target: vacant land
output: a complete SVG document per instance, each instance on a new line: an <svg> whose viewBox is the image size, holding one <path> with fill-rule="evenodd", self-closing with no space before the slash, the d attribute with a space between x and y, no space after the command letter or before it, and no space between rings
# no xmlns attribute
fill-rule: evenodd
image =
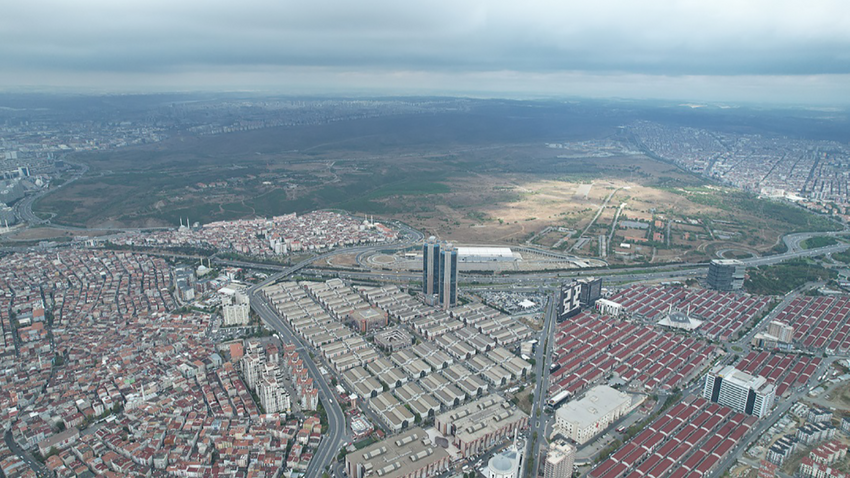
<svg viewBox="0 0 850 478"><path fill-rule="evenodd" d="M53 222L85 226L176 226L181 218L204 222L332 208L402 220L440 238L471 244L523 244L551 225L559 229L535 238L533 244L603 258L612 263L690 261L743 252L729 250L729 242L758 253L772 249L781 234L796 230L824 230L833 226L822 218L792 207L760 200L745 193L707 184L703 179L636 152L618 127L628 117L595 115L573 105L535 105L496 102L469 112L356 120L323 125L274 128L206 137L177 136L161 143L111 152L75 155L75 159L91 165L88 176L44 198L35 207L39 213L57 215ZM614 220L651 223L648 229L621 228Z"/></svg>
<svg viewBox="0 0 850 478"><path fill-rule="evenodd" d="M797 259L770 266L762 266L755 269L748 270L748 277L745 281L744 286L747 291L754 294L769 295L782 295L810 281L824 281L833 279L838 275L835 271L810 262L804 259Z"/></svg>
<svg viewBox="0 0 850 478"><path fill-rule="evenodd" d="M110 233L107 231L96 231L74 230L72 231L48 227L38 227L34 228L18 229L10 233L2 236L2 240L10 245L14 246L16 242L25 242L27 243L35 241L52 240L58 240L63 241L70 240L76 237L92 237L106 235Z"/></svg>

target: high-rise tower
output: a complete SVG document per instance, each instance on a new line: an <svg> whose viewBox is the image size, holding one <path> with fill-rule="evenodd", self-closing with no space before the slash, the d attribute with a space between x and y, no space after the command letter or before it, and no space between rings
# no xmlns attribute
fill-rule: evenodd
<svg viewBox="0 0 850 478"><path fill-rule="evenodd" d="M440 289L440 245L434 236L430 236L423 246L423 292L427 298L438 294Z"/></svg>
<svg viewBox="0 0 850 478"><path fill-rule="evenodd" d="M746 272L746 267L741 261L732 259L726 260L721 260L712 260L709 266L707 278L707 284L715 290L726 291L740 290L743 286Z"/></svg>
<svg viewBox="0 0 850 478"><path fill-rule="evenodd" d="M729 407L739 412L760 417L766 416L771 410L775 397L775 386L761 376L754 376L737 369L733 366L719 364L710 370L705 379L703 397L712 401Z"/></svg>
<svg viewBox="0 0 850 478"><path fill-rule="evenodd" d="M439 291L439 300L440 306L444 309L448 309L457 305L457 283L458 261L458 252L451 243L447 243L444 249L440 251Z"/></svg>

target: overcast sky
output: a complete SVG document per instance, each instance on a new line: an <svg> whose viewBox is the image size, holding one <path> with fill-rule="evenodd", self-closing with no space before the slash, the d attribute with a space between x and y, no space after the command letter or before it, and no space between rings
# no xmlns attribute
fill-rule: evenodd
<svg viewBox="0 0 850 478"><path fill-rule="evenodd" d="M569 96L665 98L693 101L752 101L850 104L850 3L846 0L594 0L530 1L280 0L29 0L5 2L0 18L0 89L59 87L116 91L245 90L303 93L469 94L499 96Z"/></svg>

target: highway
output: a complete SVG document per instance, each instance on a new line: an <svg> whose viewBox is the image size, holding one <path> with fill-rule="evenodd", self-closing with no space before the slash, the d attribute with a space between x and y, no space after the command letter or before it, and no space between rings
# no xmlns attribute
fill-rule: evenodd
<svg viewBox="0 0 850 478"><path fill-rule="evenodd" d="M754 267L766 265L772 265L790 259L805 257L812 257L824 254L828 254L842 252L850 248L850 244L842 243L836 245L812 249L791 251L781 254L770 256L740 260L748 267Z"/></svg>
<svg viewBox="0 0 850 478"><path fill-rule="evenodd" d="M342 445L347 441L346 432L346 421L342 410L335 397L334 393L314 362L310 357L309 349L283 322L267 301L258 290L254 289L250 293L251 308L258 314L263 321L279 334L285 342L296 344L299 354L318 388L320 400L327 414L328 429L308 466L305 478L319 478L327 466L332 463Z"/></svg>
<svg viewBox="0 0 850 478"><path fill-rule="evenodd" d="M636 268L632 274L626 269L613 269L573 270L567 271L515 273L499 275L468 273L459 273L459 280L470 288L483 288L489 285L533 283L538 286L549 287L553 281L559 281L568 278L589 275L604 278L612 282L624 283L653 280L672 280L706 276L709 264L703 263L695 264L666 264ZM776 264L790 259L842 252L850 248L850 244L841 244L813 249L803 250L799 243L809 238L824 235L833 236L850 234L850 230L832 233L802 233L789 236L788 243L789 251L770 256L745 259L741 261L746 267L754 267ZM318 270L316 272L325 273L347 279L378 280L401 282L422 280L419 272L398 271L374 271L367 272ZM337 253L348 253L357 252L359 256L365 255L369 248L340 249ZM233 264L250 267L250 263ZM406 244L395 248L410 247ZM393 248L388 246L381 249Z"/></svg>
<svg viewBox="0 0 850 478"><path fill-rule="evenodd" d="M397 250L413 246L424 239L424 234L400 222L393 222L403 238L397 243L364 245L333 250L291 266L260 264L247 261L231 261L215 258L216 262L250 268L265 269L272 272L267 280L248 289L251 309L286 342L295 344L317 387L320 400L327 414L328 427L306 471L306 478L319 478L334 461L341 447L350 440L345 416L325 375L320 372L319 365L310 356L311 349L281 318L260 291L265 286L304 270L319 261L340 254L354 254L364 271L341 271L314 269L310 273L335 275L342 278L391 282L412 282L421 280L421 272L371 271L362 259L367 255L381 250ZM466 283L465 289L512 287L550 287L567 278L593 274L615 283L622 283L703 277L707 274L707 264L670 264L657 266L646 266L635 270L603 268L554 272L533 272L502 275L460 274L460 281ZM548 364L554 341L558 299L556 290L547 304L543 329L538 335L538 345L535 352L533 396L526 448L526 461L530 460L530 476L537 476L540 467L538 449L545 442L546 432L551 416L543 412L546 400L549 371ZM850 249L850 244L843 243L815 249L803 249L802 244L805 240L819 236L835 237L850 234L850 229L838 232L789 234L781 238L788 252L771 256L742 259L742 263L748 267L771 265L790 259L842 252ZM89 165L66 162L79 168L65 183L26 196L15 204L14 211L18 218L31 226L51 223L34 215L32 208L35 201L78 180L89 172ZM746 448L795 403L809 389L797 390L790 399L782 401L767 419L761 420L736 451L724 460L713 475L720 476ZM802 287L786 295L777 307L734 345L740 346L747 354L752 337L776 316L780 310L802 292ZM514 246L515 250L548 256L557 261L582 259L572 255L528 246ZM4 438L14 452L20 456L36 471L44 468L18 448L8 431ZM50 225L64 230L139 231L143 229L101 228L88 229L81 227ZM580 235L586 234L612 198L621 189L616 189L609 194L591 222ZM812 380L815 380L836 357L824 361ZM611 234L625 204L621 204L615 216ZM481 286L468 286L479 281Z"/></svg>
<svg viewBox="0 0 850 478"><path fill-rule="evenodd" d="M545 272L534 272L493 276L478 274L460 273L459 278L465 290L476 290L496 288L508 289L550 287L565 279L589 275L606 279L609 283L624 284L635 282L674 280L703 277L707 274L708 268L705 264L668 265L648 266L629 272L629 269L598 269L591 271ZM306 268L313 263L337 254L355 254L362 255L380 250L399 249L411 246L412 238L402 244L393 244L360 246L335 250L305 261L295 268L285 266L216 259L218 263L243 267L259 268L278 272L271 277L275 280ZM421 274L417 272L402 271L362 271L309 269L304 272L321 276L336 277L351 280L365 280L391 282L412 282L421 280ZM841 252L850 248L850 244L842 244L807 250L798 249L777 255L741 260L748 268L774 264L800 257L811 257L829 253ZM796 235L791 244L798 244L804 240L819 234L806 233Z"/></svg>
<svg viewBox="0 0 850 478"><path fill-rule="evenodd" d="M66 163L79 167L80 171L67 181L54 188L45 189L35 194L30 195L17 202L14 207L14 211L16 215L22 222L26 222L30 225L35 225L49 223L50 221L41 219L34 214L32 210L33 203L37 200L48 194L72 183L79 179L87 173L89 169L88 165L68 162L70 161L65 160Z"/></svg>
<svg viewBox="0 0 850 478"><path fill-rule="evenodd" d="M801 243L807 239L818 236L826 236L833 237L850 234L850 232L846 229L843 231L820 233L801 233L789 234L782 237L782 241L786 245L788 252L798 252L803 250Z"/></svg>
<svg viewBox="0 0 850 478"><path fill-rule="evenodd" d="M545 438L550 417L544 413L548 375L547 364L556 322L557 299L554 295L547 306L543 331L539 335L539 341L535 356L535 381L528 439L526 445L526 460L532 460L530 476L536 476L540 466L537 452L539 445ZM334 459L338 451L347 439L345 418L325 378L319 373L315 364L305 356L305 362L319 385L320 397L328 414L329 429L308 469L307 477L318 477ZM708 272L705 264L681 270L685 265L667 265L643 268L632 273L625 270L595 270L593 275L617 282L633 282L704 276ZM821 234L795 234L786 240L788 252L772 256L747 259L742 262L749 267L775 264L790 259L839 252L850 248L847 243L804 251L800 245L804 240ZM422 234L410 234L404 243L355 247L332 251L290 267L271 266L279 270L261 285L268 284L301 270L318 261L336 254L356 254L361 257L368 253L380 250L405 248L421 238ZM548 286L563 279L567 274L555 272L543 272L502 276L461 274L462 280L471 282L477 280L495 285L506 284L514 288L519 283L521 287ZM250 289L252 307L265 322L287 340L297 344L300 350L308 350L301 340L292 333L258 292L260 285ZM420 274L407 272L372 271L364 272L310 270L315 273L326 273L349 279L360 279L386 281L414 281L420 279ZM761 421L756 430L747 437L747 442L752 441L789 407L792 401L784 401L769 419ZM737 343L749 350L748 342L780 309L773 311ZM789 302L802 291L798 290L785 296L781 305ZM582 271L567 273L572 276L583 275ZM241 263L237 265L251 267L252 263ZM725 464L718 469L724 470L729 466ZM741 446L736 455L747 447ZM826 235L844 234L845 232ZM536 432L537 441L533 440ZM727 461L731 464L731 456Z"/></svg>
<svg viewBox="0 0 850 478"><path fill-rule="evenodd" d="M551 347L554 342L554 332L556 328L556 322L559 291L555 291L550 298L546 310L543 330L538 336L538 344L534 358L536 362L535 371L536 381L534 385L533 400L530 421L530 427L525 456L525 461L531 460L531 476L536 477L539 469L539 444L545 442L548 423L550 416L543 412L548 389L549 361ZM537 437L537 442L533 439L535 432Z"/></svg>
<svg viewBox="0 0 850 478"><path fill-rule="evenodd" d="M65 155L61 158L67 163L75 166L81 169L76 174L65 182L55 187L45 189L29 195L14 204L13 210L20 221L32 225L50 224L50 228L73 231L100 231L133 232L174 229L170 227L123 228L101 227L82 227L52 224L50 220L43 220L33 213L32 208L35 202L45 196L71 184L84 176L89 170L89 165L82 163L75 163L64 159Z"/></svg>
<svg viewBox="0 0 850 478"><path fill-rule="evenodd" d="M314 360L310 358L310 347L288 327L260 291L265 286L304 270L314 263L338 254L355 254L358 261L368 254L383 250L397 250L415 245L424 239L424 234L403 224L395 223L404 237L400 243L376 244L336 249L290 266L261 264L245 261L231 261L215 258L215 262L249 268L265 269L273 272L266 280L248 289L252 310L285 341L295 344L317 387L320 400L327 414L328 429L306 471L306 478L319 478L334 461L340 449L350 439L344 414L336 399L336 394ZM632 272L627 269L613 269L575 270L556 272L534 272L504 275L460 274L461 281L466 283L465 289L490 288L520 288L550 287L567 278L585 275L594 275L615 283L622 283L703 277L707 274L707 264L675 264L643 267ZM548 364L556 328L557 290L550 299L546 309L543 329L538 335L538 344L535 354L535 379L528 438L526 442L526 461L531 460L530 468L531 476L536 476L540 467L538 449L545 439L550 416L544 413L549 371ZM802 242L814 236L836 236L850 233L846 230L832 233L804 233L788 235L782 239L789 250L785 253L741 260L748 267L770 265L794 258L814 256L845 251L850 245L844 243L815 249L803 250ZM310 269L310 273L334 275L342 278L394 282L411 282L421 280L421 274L416 272L370 271L367 267L363 272ZM32 225L50 223L34 215L31 208L34 202L45 195L77 180L89 170L87 165L77 165L82 169L64 184L26 197L15 205L15 211L22 220ZM742 451L788 409L803 392L798 391L791 400L783 401L768 419L760 421L757 427L733 455L726 459L719 470L725 470ZM748 351L751 337L773 318L783 305L794 299L803 290L797 290L785 296L782 303L737 343ZM530 252L551 254L556 259L563 260L574 256L524 247L519 247ZM65 229L85 229L65 226L53 226ZM108 229L119 231L136 231L139 229ZM606 205L617 190L606 198ZM481 286L468 286L479 281Z"/></svg>

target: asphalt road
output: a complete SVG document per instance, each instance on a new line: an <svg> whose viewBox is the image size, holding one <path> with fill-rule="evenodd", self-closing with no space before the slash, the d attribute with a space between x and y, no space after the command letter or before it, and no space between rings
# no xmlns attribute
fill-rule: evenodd
<svg viewBox="0 0 850 478"><path fill-rule="evenodd" d="M555 327L556 300L552 299L548 305L543 332L539 336L539 342L535 356L536 364L535 369L536 379L526 454L526 460L532 460L532 476L536 476L539 466L537 446L545 437L550 417L542 412L545 405L546 390L545 385L548 381L548 352ZM345 433L345 418L323 376L319 381L322 401L329 413L330 430L308 469L308 477L319 476L327 465L331 463L343 441L342 437ZM774 256L750 259L742 261L750 267L775 264L792 258L813 256L846 250L850 245L842 244L816 249L804 250L799 246L802 241L819 234L797 234L786 242L789 248L788 252ZM702 276L707 273L707 267L697 267L682 271L666 265L657 271L642 271L631 274L615 273L611 274L599 273L594 275L612 280L626 282ZM408 247L410 242L398 245L369 246L336 250L281 270L264 283L269 283L293 273L322 258L341 253L356 253L361 257L371 251L382 249ZM298 338L288 329L254 289L252 293L252 306L267 323L289 340L304 346ZM560 279L560 273L532 273L503 277L481 276L483 280L493 283L515 284L519 282L543 282ZM352 279L393 280L417 280L420 275L407 273L365 272L348 273L339 274ZM758 324L739 343L748 351L750 338L768 322L772 314ZM305 359L315 377L321 377L313 362ZM799 291L784 297L783 303L792 301ZM536 431L538 439L536 444L532 438ZM781 407L790 406L786 400ZM755 432L750 437L758 436Z"/></svg>
<svg viewBox="0 0 850 478"><path fill-rule="evenodd" d="M14 211L20 221L33 225L43 224L50 222L37 217L32 211L32 206L35 201L48 194L76 181L87 173L89 169L88 165L68 162L66 159L66 162L82 169L66 182L53 188L43 190L24 198L14 205Z"/></svg>
<svg viewBox="0 0 850 478"><path fill-rule="evenodd" d="M539 466L539 445L544 442L549 421L551 417L543 412L548 388L548 378L549 372L548 363L553 342L554 334L556 327L556 317L558 298L558 292L555 292L550 298L546 311L543 330L538 337L538 344L534 357L536 362L535 367L536 382L534 387L533 400L530 421L530 428L525 456L525 461L532 460L531 477L536 477ZM535 432L537 436L537 441L532 440Z"/></svg>
<svg viewBox="0 0 850 478"><path fill-rule="evenodd" d="M526 454L526 460L532 460L532 476L537 476L540 465L538 447L544 438L551 417L543 412L548 378L548 359L556 323L556 307L557 299L554 295L547 308L544 329L539 336L539 342L535 356L536 364L535 369L536 379ZM344 415L326 381L307 354L303 354L311 374L319 385L320 397L328 413L329 429L307 470L307 478L318 477L332 463L338 451L346 440L346 428ZM705 276L708 267L703 266L682 270L682 265L666 265L658 267L648 267L636 273L593 271L593 275L614 281L625 282ZM789 252L768 257L754 258L742 261L749 267L775 264L792 258L813 256L847 250L850 245L844 244L809 250L803 250L800 244L808 238L823 234L805 233L784 237ZM406 235L408 240L401 244L358 247L336 250L291 267L269 267L280 270L262 284L268 284L299 271L315 261L337 254L347 254L356 253L358 258L376 250L407 247L425 237L417 231L407 228ZM299 345L300 349L306 351L307 347L300 340L281 320L265 300L258 295L256 287L251 290L251 305L260 317L287 340ZM480 280L493 284L525 284L556 282L563 277L563 273L532 273L523 275L497 276L480 276ZM745 440L735 453L724 461L718 470L726 470L743 451L800 397L795 396L792 400L786 400L776 409L769 419L760 421L758 426ZM411 273L364 272L343 272L338 275L351 279L410 281L419 280L419 274ZM750 338L776 314L770 314L738 342L748 352ZM796 291L784 298L783 303L790 302L800 291ZM476 280L478 276L461 274L467 280ZM536 444L532 438L536 431L538 438ZM239 263L250 268L252 263ZM572 275L583 275L578 271ZM698 384L692 388L697 392ZM826 235L838 235L846 232Z"/></svg>
<svg viewBox="0 0 850 478"><path fill-rule="evenodd" d="M346 422L343 412L336 399L326 379L320 372L308 353L310 349L301 340L281 319L277 313L259 291L263 287L300 270L318 258L310 258L273 275L262 283L252 287L248 290L251 307L266 324L278 333L283 340L295 344L298 348L300 355L316 385L319 391L319 398L327 414L328 422L328 430L308 466L305 478L318 478L333 461L346 438ZM340 250L327 253L318 257L320 258L344 252Z"/></svg>
<svg viewBox="0 0 850 478"><path fill-rule="evenodd" d="M706 276L708 268L706 264L646 266L632 273L623 269L598 269L590 271L552 272L534 272L494 276L490 275L459 273L459 281L467 283L480 283L482 288L492 284L499 284L549 286L553 282L584 275L601 277L613 282L624 283L654 280L678 280ZM850 233L850 231L832 233L804 233L788 236L789 252L771 256L746 259L741 261L748 267L755 267L775 264L791 259L802 257L811 257L823 254L841 252L850 248L850 244L841 244L815 249L803 250L799 244L806 239L817 236L827 235L834 236ZM421 279L421 274L406 272L373 271L368 272L336 271L327 271L327 273L348 279L382 280L389 281L415 281ZM348 253L357 252L360 257L368 252L368 248L356 248L339 251ZM397 248L410 246L406 244ZM248 262L243 266L251 266Z"/></svg>
<svg viewBox="0 0 850 478"><path fill-rule="evenodd" d="M309 348L284 323L268 302L257 290L253 290L250 295L251 308L258 314L263 321L276 331L285 342L296 344L299 354L318 388L320 400L327 414L328 422L328 429L308 466L305 476L309 478L319 478L327 466L333 462L339 450L346 440L346 422L343 412L336 399L334 393L314 362L309 356Z"/></svg>
<svg viewBox="0 0 850 478"><path fill-rule="evenodd" d="M744 451L749 448L751 444L763 435L766 431L771 426L808 392L808 388L811 384L811 380L810 383L800 391L796 392L787 399L783 400L773 411L768 417L758 421L756 425L744 438L734 450L734 452L728 455L725 459L720 461L715 471L710 474L710 478L718 478L724 476L727 470L742 456ZM831 363L843 357L831 357L824 360L819 368L812 376L812 380L817 381L817 377L824 373L824 372Z"/></svg>
<svg viewBox="0 0 850 478"><path fill-rule="evenodd" d="M842 252L850 248L850 244L841 244L814 249L802 250L798 250L794 252L790 251L779 255L756 258L745 259L741 261L748 267L754 267L766 265L772 265L787 260L795 258L816 256L824 254Z"/></svg>
<svg viewBox="0 0 850 478"><path fill-rule="evenodd" d="M27 452L19 446L12 436L11 430L7 430L4 436L4 439L11 452L13 453L23 460L28 466L40 476L48 476L49 471L46 467L36 460Z"/></svg>
<svg viewBox="0 0 850 478"><path fill-rule="evenodd" d="M278 333L283 340L295 344L318 389L320 400L327 414L328 422L328 429L308 466L305 478L318 478L332 464L341 448L349 438L346 432L347 427L345 417L325 376L320 373L316 364L309 354L310 349L285 323L260 292L263 287L295 273L316 261L338 254L348 254L392 248L408 247L422 238L422 234L407 227L404 241L400 243L364 246L334 250L316 257L307 259L295 265L285 268L270 276L263 282L248 289L251 307L266 324Z"/></svg>
<svg viewBox="0 0 850 478"><path fill-rule="evenodd" d="M526 460L533 460L531 476L536 476L539 466L537 446L545 437L550 417L542 412L545 402L548 373L547 365L555 324L556 300L551 300L547 309L544 330L540 335L535 358L536 379L526 454ZM301 340L286 326L265 300L257 292L260 287L292 274L319 260L333 255L355 253L359 257L376 250L408 247L416 241L422 239L421 233L409 229L408 240L400 244L373 245L335 250L290 267L282 267L260 286L253 287L250 291L252 307L264 321L285 339L299 345L299 350L308 350ZM318 385L321 400L328 414L329 429L307 470L307 478L319 477L333 461L340 448L346 440L346 425L345 418L327 382L307 354L302 354L311 374ZM650 267L633 274L625 273L603 273L606 271L594 271L594 275L622 282L694 277L702 276L707 273L707 267L697 267L682 271L680 266L663 266L647 272ZM798 234L788 240L789 251L775 256L749 259L742 261L750 267L773 264L797 257L807 257L846 250L850 245L844 244L803 251L799 244L804 240L819 234ZM557 273L532 273L502 277L480 276L488 282L509 284L557 281L562 277ZM420 274L376 272L346 272L339 275L354 279L391 280L418 280ZM757 429L747 437L747 443L753 440L790 407L794 400L788 400L778 407L770 419L761 421ZM766 320L759 323L740 343L748 350L748 339L766 324ZM718 470L725 470L733 462L731 455ZM735 455L739 455L747 446L740 446ZM531 439L536 431L538 439L536 443Z"/></svg>
<svg viewBox="0 0 850 478"><path fill-rule="evenodd" d="M843 235L850 234L850 231L845 229L844 231L821 233L799 233L783 236L782 240L786 246L789 252L798 252L803 250L801 243L807 239L818 236L828 236L833 237Z"/></svg>
<svg viewBox="0 0 850 478"><path fill-rule="evenodd" d="M592 219L579 236L578 238L585 237L587 233L601 215L611 199L619 190L623 189L623 187L617 188L608 195L594 217ZM576 242L570 249L570 253L574 249L579 242Z"/></svg>
<svg viewBox="0 0 850 478"><path fill-rule="evenodd" d="M805 290L808 288L806 284L789 292L783 296L781 301L759 322L743 337L734 344L746 349L745 350L749 348L753 337L767 325L772 321L775 320L779 313L784 309Z"/></svg>
<svg viewBox="0 0 850 478"><path fill-rule="evenodd" d="M759 438L796 403L806 394L811 386L818 381L818 378L834 361L845 357L831 356L823 361L808 383L802 389L795 392L789 397L780 401L769 416L760 420L757 424L743 439L730 455L726 459L722 460L714 472L709 475L713 478L724 476L725 472L736 462L751 445L755 441ZM741 347L742 352L729 354L723 361L730 362L737 356L746 356L752 349L750 343L754 335L763 329L788 305L805 290L810 288L812 284L806 284L786 294L775 308L758 323L743 337L737 341L727 344L727 352L733 346ZM692 393L701 394L697 383L687 391ZM798 237L798 244L807 237Z"/></svg>

